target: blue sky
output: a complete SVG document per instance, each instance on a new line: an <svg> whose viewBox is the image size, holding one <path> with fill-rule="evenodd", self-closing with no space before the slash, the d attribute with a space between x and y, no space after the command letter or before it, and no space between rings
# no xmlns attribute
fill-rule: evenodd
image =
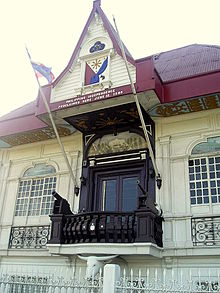
<svg viewBox="0 0 220 293"><path fill-rule="evenodd" d="M93 1L89 0L76 1L72 0L0 0L0 32L1 40L0 55L1 99L0 116L35 99L37 94L37 84L26 54L25 45L28 47L33 59L53 68L53 72L57 77L67 64L92 9ZM195 43L220 45L219 20L220 0L183 0L156 0L102 0L102 9L113 24L112 15L115 16L120 33L122 39L135 59Z"/></svg>

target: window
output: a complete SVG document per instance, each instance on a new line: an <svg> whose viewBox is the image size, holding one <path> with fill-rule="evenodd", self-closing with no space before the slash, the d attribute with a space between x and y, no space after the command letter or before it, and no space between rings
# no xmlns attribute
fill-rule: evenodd
<svg viewBox="0 0 220 293"><path fill-rule="evenodd" d="M200 154L208 153L212 152L216 152L220 151L220 137L212 137L207 139L207 142L204 142L197 145L193 148L192 153L193 155Z"/></svg>
<svg viewBox="0 0 220 293"><path fill-rule="evenodd" d="M206 157L193 159L189 160L189 171L190 191L191 205L198 204L220 203L220 156L215 157Z"/></svg>
<svg viewBox="0 0 220 293"><path fill-rule="evenodd" d="M139 168L136 168L128 170L120 170L108 172L97 172L95 176L95 185L97 186L96 191L96 203L95 210L104 211L120 211L124 212L133 211L137 208L137 203L138 191L137 180L142 180L142 175L143 167Z"/></svg>
<svg viewBox="0 0 220 293"><path fill-rule="evenodd" d="M56 185L57 179L54 174L56 171L53 166L48 166L44 164L38 164L34 167L29 169L25 172L22 180L20 180L19 185L16 204L15 212L15 216L30 216L47 215L51 213L52 211L54 199L52 195L52 191L56 189Z"/></svg>
<svg viewBox="0 0 220 293"><path fill-rule="evenodd" d="M220 155L212 155L208 156L205 156L189 159L189 173L190 193L191 205L209 204L213 204L220 203ZM220 150L220 137L206 139L208 142L201 143L194 147L192 154L200 155L206 153L216 152Z"/></svg>

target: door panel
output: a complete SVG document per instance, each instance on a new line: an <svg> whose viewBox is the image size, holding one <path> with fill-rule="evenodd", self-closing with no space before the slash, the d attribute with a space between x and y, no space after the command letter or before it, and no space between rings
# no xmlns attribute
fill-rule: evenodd
<svg viewBox="0 0 220 293"><path fill-rule="evenodd" d="M137 180L142 181L142 170L140 167L139 169L127 170L108 172L97 172L95 176L94 185L95 183L94 194L94 210L105 211L123 211L123 212L136 210L137 206L137 199L139 192L137 184Z"/></svg>
<svg viewBox="0 0 220 293"><path fill-rule="evenodd" d="M122 205L121 210L124 211L132 211L136 209L137 205L137 198L138 194L137 183L138 177L125 177L123 176L120 181L121 181L122 192L121 193L121 199Z"/></svg>
<svg viewBox="0 0 220 293"><path fill-rule="evenodd" d="M116 197L117 191L116 193L117 187L117 180L115 179L104 179L99 181L101 186L100 191L101 189L100 200L100 210L103 211L115 211L116 209Z"/></svg>

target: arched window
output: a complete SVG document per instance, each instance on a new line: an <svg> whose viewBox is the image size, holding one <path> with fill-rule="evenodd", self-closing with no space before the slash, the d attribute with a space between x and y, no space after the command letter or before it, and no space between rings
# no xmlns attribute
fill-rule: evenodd
<svg viewBox="0 0 220 293"><path fill-rule="evenodd" d="M189 171L190 193L191 205L209 205L213 204L220 203L220 137L211 137L213 138L208 138L206 142L201 143L195 146L192 151L192 157L189 161Z"/></svg>
<svg viewBox="0 0 220 293"><path fill-rule="evenodd" d="M15 216L30 216L47 215L51 213L52 211L54 199L52 195L52 191L56 189L56 181L57 183L56 171L54 167L50 165L42 164L36 164L35 166L26 170L22 178L19 183L15 212Z"/></svg>

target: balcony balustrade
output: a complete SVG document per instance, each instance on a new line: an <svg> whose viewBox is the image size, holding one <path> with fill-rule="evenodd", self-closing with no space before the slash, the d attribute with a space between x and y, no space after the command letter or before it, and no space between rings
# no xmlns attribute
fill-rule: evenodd
<svg viewBox="0 0 220 293"><path fill-rule="evenodd" d="M58 194L54 192L55 199L53 213L50 217L52 222L51 233L49 244L67 244L90 243L131 243L138 242L153 243L162 248L162 224L163 218L158 213L158 211L155 207L152 200L146 196L142 196L139 200L139 208L133 212L85 212L74 214L71 211L68 202Z"/></svg>
<svg viewBox="0 0 220 293"><path fill-rule="evenodd" d="M220 218L219 216L213 217L204 217L192 218L192 223L191 221L192 229L192 237L193 245L196 246L219 246L220 244Z"/></svg>
<svg viewBox="0 0 220 293"><path fill-rule="evenodd" d="M46 244L47 244L50 232L50 226L21 226L17 227L12 227L9 242L9 248L11 249L15 248L16 249L46 249Z"/></svg>

